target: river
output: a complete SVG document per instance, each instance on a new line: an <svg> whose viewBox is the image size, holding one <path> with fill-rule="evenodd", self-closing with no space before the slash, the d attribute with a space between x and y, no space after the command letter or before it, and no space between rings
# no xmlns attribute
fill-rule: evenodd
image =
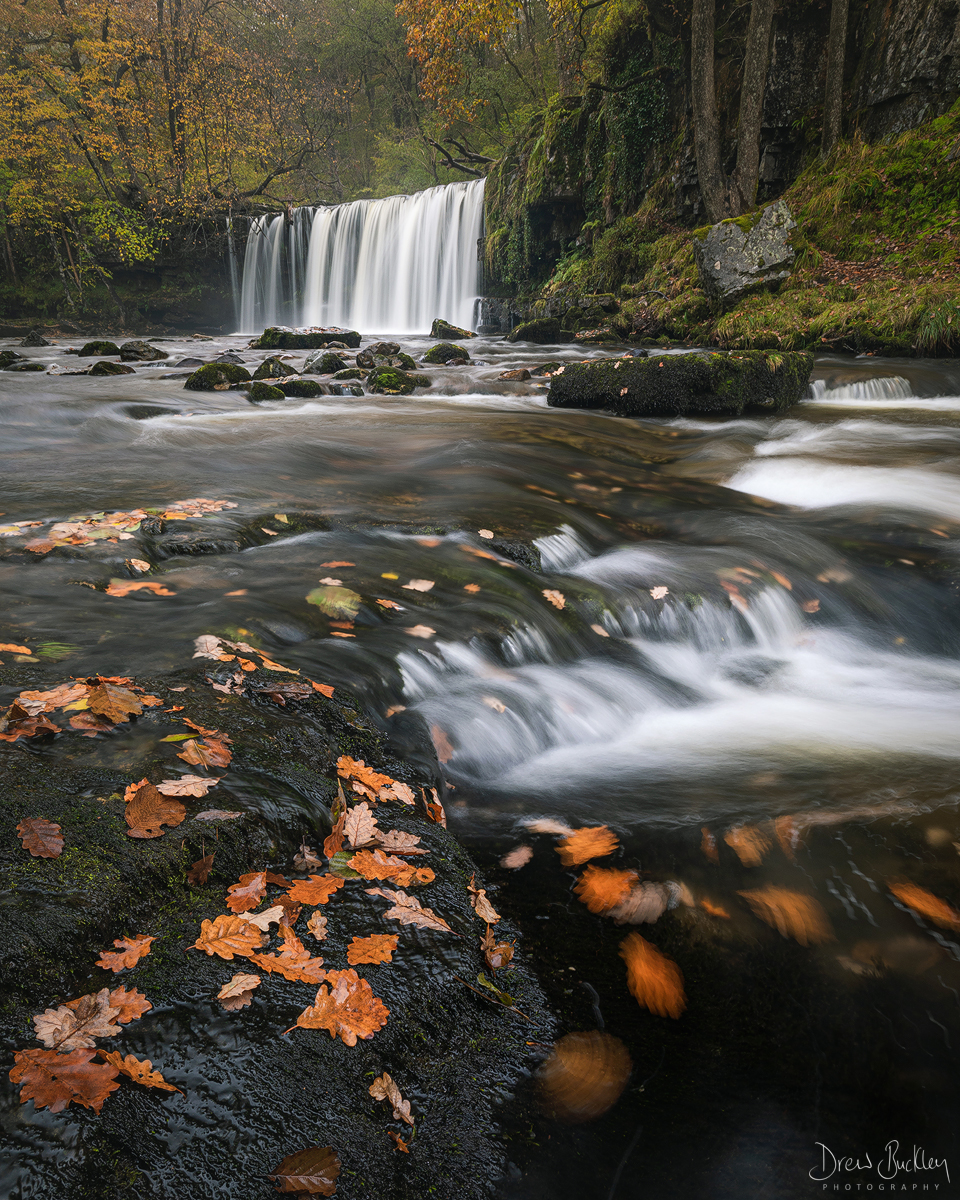
<svg viewBox="0 0 960 1200"><path fill-rule="evenodd" d="M620 1104L597 1123L514 1127L504 1101L516 1161L497 1193L512 1200L804 1197L822 1193L810 1177L824 1153L880 1156L891 1138L947 1161L960 1179L957 1084L960 1046L960 951L955 932L915 917L886 884L906 877L950 902L960 899L960 660L957 553L960 548L960 367L955 362L819 357L810 398L781 417L733 421L635 420L547 407L545 381L500 382L502 370L614 351L513 345L481 337L470 342L471 366L429 369L431 389L411 397L328 397L253 407L240 392L187 393L182 373L161 362L116 379L0 372L0 524L29 520L37 537L54 521L204 498L236 505L181 526L208 534L207 554L177 554L174 522L149 553L133 539L31 552L15 532L0 540L1 642L31 639L71 675L152 673L181 668L199 634L255 634L278 661L351 692L403 744L404 713L420 712L435 729L449 784L449 822L496 882L495 903L523 923L526 944L568 1029L605 1028L628 1044L636 1070ZM680 962L689 1008L678 1021L650 1016L629 997L617 948L626 930L580 906L548 835L527 832L525 820L610 824L642 878L684 884L691 899L639 930ZM829 921L830 939L803 946L762 924L740 894L769 884L815 897ZM166 592L111 597L96 588L146 554ZM234 350L248 365L264 358L242 337L158 342L171 359ZM319 586L349 587L364 599L353 619L332 621L305 597ZM758 866L743 862L723 835L746 823L768 842ZM66 341L23 352L46 363L69 364ZM518 872L497 866L500 856L524 843L534 858ZM271 813L295 820L304 799L271 795ZM897 1177L952 1193L942 1170ZM266 803L241 777L231 791L238 807ZM790 846L772 832L781 817L792 817ZM418 357L431 342L405 336L404 349ZM718 842L718 863L704 852L705 826Z"/></svg>

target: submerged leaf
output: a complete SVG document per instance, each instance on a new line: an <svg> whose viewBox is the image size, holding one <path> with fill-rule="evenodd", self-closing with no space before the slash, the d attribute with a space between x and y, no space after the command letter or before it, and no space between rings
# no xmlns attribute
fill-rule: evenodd
<svg viewBox="0 0 960 1200"><path fill-rule="evenodd" d="M87 699L89 710L102 716L114 723L127 722L132 715L140 715L143 710L143 703L131 690L106 682L90 690Z"/></svg>
<svg viewBox="0 0 960 1200"><path fill-rule="evenodd" d="M675 962L663 955L651 944L636 933L630 933L621 944L620 953L626 963L629 990L639 1004L657 1015L678 1018L687 1006L681 971Z"/></svg>
<svg viewBox="0 0 960 1200"><path fill-rule="evenodd" d="M311 590L306 597L307 602L319 607L327 616L352 619L356 616L362 602L362 597L350 589L340 586L324 586Z"/></svg>
<svg viewBox="0 0 960 1200"><path fill-rule="evenodd" d="M587 827L574 830L565 836L555 849L560 856L564 866L577 866L594 858L608 856L618 848L619 843L616 835L611 832L607 826Z"/></svg>
<svg viewBox="0 0 960 1200"><path fill-rule="evenodd" d="M620 1097L630 1076L632 1064L628 1051L619 1039L601 1031L572 1032L560 1039L537 1073L542 1107L552 1119L575 1123L593 1120L609 1110Z"/></svg>
<svg viewBox="0 0 960 1200"><path fill-rule="evenodd" d="M286 1193L303 1193L310 1195L333 1196L336 1190L336 1181L340 1172L340 1160L332 1147L312 1147L297 1152L287 1157L267 1176L279 1184L278 1191Z"/></svg>
<svg viewBox="0 0 960 1200"><path fill-rule="evenodd" d="M810 896L769 884L759 889L739 892L760 919L775 929L784 937L791 937L804 946L832 940L834 936L826 914L818 902Z"/></svg>

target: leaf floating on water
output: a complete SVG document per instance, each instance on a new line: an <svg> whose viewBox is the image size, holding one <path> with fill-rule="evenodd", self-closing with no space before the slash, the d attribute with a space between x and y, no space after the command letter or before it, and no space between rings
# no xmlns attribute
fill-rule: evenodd
<svg viewBox="0 0 960 1200"><path fill-rule="evenodd" d="M143 957L150 953L152 942L157 938L147 935L138 935L133 938L116 939L113 946L118 947L118 951L104 951L95 964L99 966L117 973L122 970L132 968Z"/></svg>
<svg viewBox="0 0 960 1200"><path fill-rule="evenodd" d="M211 871L215 856L215 852L201 858L194 863L187 872L186 878L188 883L192 886L202 886L207 883Z"/></svg>
<svg viewBox="0 0 960 1200"><path fill-rule="evenodd" d="M112 1037L121 1031L115 1021L121 1009L110 1004L109 989L104 988L96 993L91 993L56 1009L50 1008L33 1018L37 1039L49 1050L69 1051L93 1047L97 1038Z"/></svg>
<svg viewBox="0 0 960 1200"><path fill-rule="evenodd" d="M139 697L129 690L109 683L103 683L89 691L87 701L90 711L101 715L111 722L118 723L127 722L131 715L140 715L143 710L143 705Z"/></svg>
<svg viewBox="0 0 960 1200"><path fill-rule="evenodd" d="M488 540L492 539L496 536L493 531L486 529L479 529L478 532L479 536L483 538Z"/></svg>
<svg viewBox="0 0 960 1200"><path fill-rule="evenodd" d="M390 1012L374 994L368 982L351 969L329 972L327 979L330 988L325 984L320 986L313 1005L302 1012L296 1022L297 1026L313 1029L326 1029L334 1038L339 1037L346 1046L355 1046L358 1039L368 1040L386 1024Z"/></svg>
<svg viewBox="0 0 960 1200"><path fill-rule="evenodd" d="M513 870L520 869L532 859L533 855L533 850L529 845L523 844L513 849L503 856L500 861L500 865L505 868Z"/></svg>
<svg viewBox="0 0 960 1200"><path fill-rule="evenodd" d="M377 843L379 831L377 820L369 806L365 801L344 813L343 834L348 846L353 849L357 849Z"/></svg>
<svg viewBox="0 0 960 1200"><path fill-rule="evenodd" d="M305 881L296 881L290 889L289 894L290 899L309 905L319 905L327 903L333 894L344 885L344 880L338 876L327 874L322 876L312 875Z"/></svg>
<svg viewBox="0 0 960 1200"><path fill-rule="evenodd" d="M760 865L766 852L770 849L771 843L770 839L757 826L744 825L728 830L723 839L735 852L743 865L753 867Z"/></svg>
<svg viewBox="0 0 960 1200"><path fill-rule="evenodd" d="M331 617L353 619L358 612L362 602L362 597L351 589L340 586L323 586L312 590L306 597L307 602L319 607L321 611Z"/></svg>
<svg viewBox="0 0 960 1200"><path fill-rule="evenodd" d="M91 688L86 684L80 683L60 684L55 688L44 691L36 691L24 690L17 698L17 702L31 715L53 711L88 697Z"/></svg>
<svg viewBox="0 0 960 1200"><path fill-rule="evenodd" d="M678 1018L687 1006L682 973L676 963L662 954L651 944L636 933L630 933L621 944L620 953L627 965L627 978L629 990L639 1004L657 1015Z"/></svg>
<svg viewBox="0 0 960 1200"><path fill-rule="evenodd" d="M738 892L747 902L758 917L785 937L791 937L804 946L833 940L834 936L826 914L818 902L810 896L771 885L758 889Z"/></svg>
<svg viewBox="0 0 960 1200"><path fill-rule="evenodd" d="M232 753L225 743L217 739L204 737L202 741L191 739L184 743L183 751L177 756L191 765L201 765L205 767L225 767L229 765L232 759Z"/></svg>
<svg viewBox="0 0 960 1200"><path fill-rule="evenodd" d="M141 574L148 572L151 568L151 564L147 561L135 558L126 560L126 565L131 569Z"/></svg>
<svg viewBox="0 0 960 1200"><path fill-rule="evenodd" d="M608 856L618 848L618 838L605 826L586 827L575 830L566 835L556 848L564 866L576 866L597 857Z"/></svg>
<svg viewBox="0 0 960 1200"><path fill-rule="evenodd" d="M609 1110L620 1097L629 1079L633 1064L626 1048L619 1039L600 1031L568 1033L555 1044L550 1055L537 1072L542 1107L550 1118L570 1123L577 1123L593 1120Z"/></svg>
<svg viewBox="0 0 960 1200"><path fill-rule="evenodd" d="M64 1053L53 1050L31 1049L15 1053L15 1064L9 1074L13 1083L21 1085L20 1098L21 1104L33 1099L36 1108L48 1108L53 1113L60 1112L72 1102L99 1113L106 1098L121 1086L116 1082L117 1070L110 1064L93 1063L96 1051L92 1049L82 1049Z"/></svg>
<svg viewBox="0 0 960 1200"><path fill-rule="evenodd" d="M487 898L485 889L477 888L475 882L475 875L472 875L467 887L470 897L470 903L479 919L489 924L495 924L500 920L500 916Z"/></svg>
<svg viewBox="0 0 960 1200"><path fill-rule="evenodd" d="M227 906L235 913L242 913L250 911L257 907L266 892L266 871L241 874L239 881L228 888L226 900Z"/></svg>
<svg viewBox="0 0 960 1200"><path fill-rule="evenodd" d="M642 882L634 887L623 901L607 913L618 925L628 924L655 923L667 908L670 893L665 885L651 882Z"/></svg>
<svg viewBox="0 0 960 1200"><path fill-rule="evenodd" d="M40 818L27 818L20 822L16 828L24 848L34 857L57 858L63 851L64 839L61 835L61 825Z"/></svg>
<svg viewBox="0 0 960 1200"><path fill-rule="evenodd" d="M138 784L127 788L125 818L128 827L128 836L136 838L153 838L162 836L164 825L174 827L182 823L186 816L186 808L177 800L166 796L144 779Z"/></svg>
<svg viewBox="0 0 960 1200"><path fill-rule="evenodd" d="M665 598L669 593L669 589L665 586L657 586L648 590L653 599L657 600Z"/></svg>
<svg viewBox="0 0 960 1200"><path fill-rule="evenodd" d="M390 1075L384 1072L381 1076L377 1077L368 1088L369 1094L377 1101L387 1101L392 1107L394 1119L414 1126L414 1120L411 1115L410 1102L403 1099L398 1087Z"/></svg>
<svg viewBox="0 0 960 1200"><path fill-rule="evenodd" d="M806 613L810 614L817 613L820 609L820 603L819 599L813 599L808 601L804 601L801 605L802 610Z"/></svg>
<svg viewBox="0 0 960 1200"><path fill-rule="evenodd" d="M635 871L598 867L590 863L574 885L574 892L591 913L606 914L626 901L639 878Z"/></svg>
<svg viewBox="0 0 960 1200"><path fill-rule="evenodd" d="M702 835L701 850L709 860L715 863L719 863L719 854L715 837L707 827L702 827L701 831Z"/></svg>
<svg viewBox="0 0 960 1200"><path fill-rule="evenodd" d="M118 1010L115 1020L119 1024L123 1025L139 1018L153 1007L151 1002L141 993L134 988L128 991L123 986L119 986L110 991L108 999L110 1006ZM72 1000L68 1006L75 1006L81 1002Z"/></svg>
<svg viewBox="0 0 960 1200"><path fill-rule="evenodd" d="M399 939L397 935L374 934L367 937L354 937L347 949L347 961L352 966L366 964L390 963Z"/></svg>
<svg viewBox="0 0 960 1200"><path fill-rule="evenodd" d="M365 890L367 895L378 895L392 902L393 906L383 914L384 918L396 920L403 924L410 924L420 927L454 932L446 921L436 915L431 909L422 907L416 898L399 890L374 888Z"/></svg>
<svg viewBox="0 0 960 1200"><path fill-rule="evenodd" d="M132 581L119 579L111 579L110 583L106 590L106 594L115 597L125 597L132 593L144 590L160 596L174 596L176 593L165 587L159 582L155 580Z"/></svg>
<svg viewBox="0 0 960 1200"><path fill-rule="evenodd" d="M195 651L192 658L207 658L216 660L220 660L222 655L221 644L220 639L213 635L202 635L194 640Z"/></svg>
<svg viewBox="0 0 960 1200"><path fill-rule="evenodd" d="M888 886L893 895L913 911L943 928L960 930L960 913L947 903L939 899L930 892L907 880L894 880L888 882Z"/></svg>
<svg viewBox="0 0 960 1200"><path fill-rule="evenodd" d="M239 916L223 914L218 916L213 920L202 920L200 935L192 948L204 950L208 956L216 955L228 961L232 960L235 956L248 957L263 945L264 935L255 925Z"/></svg>
<svg viewBox="0 0 960 1200"><path fill-rule="evenodd" d="M409 583L401 586L406 590L411 590L421 592L429 592L435 585L435 581L422 579L411 579Z"/></svg>
<svg viewBox="0 0 960 1200"><path fill-rule="evenodd" d="M29 655L33 652L27 647L12 643L0 643L0 652L7 652L17 654L22 654Z"/></svg>
<svg viewBox="0 0 960 1200"><path fill-rule="evenodd" d="M336 1190L336 1181L340 1172L340 1160L332 1147L312 1147L297 1152L287 1157L267 1176L278 1183L278 1191L286 1193L303 1193L310 1195L333 1196Z"/></svg>
<svg viewBox="0 0 960 1200"><path fill-rule="evenodd" d="M531 833L548 834L564 836L574 832L571 826L562 821L551 818L533 818L525 819L521 822Z"/></svg>
<svg viewBox="0 0 960 1200"><path fill-rule="evenodd" d="M406 627L404 631L412 636L423 639L428 639L435 635L436 631L432 628L421 624L411 627Z"/></svg>
<svg viewBox="0 0 960 1200"><path fill-rule="evenodd" d="M559 610L564 609L566 601L564 595L560 591L553 589L543 589L542 594L548 601L551 604Z"/></svg>
<svg viewBox="0 0 960 1200"><path fill-rule="evenodd" d="M153 1071L151 1060L139 1060L134 1056L129 1054L124 1057L120 1052L107 1052L100 1049L99 1056L112 1066L121 1074L142 1085L149 1088L159 1089L182 1094L181 1090L168 1083L159 1071Z"/></svg>

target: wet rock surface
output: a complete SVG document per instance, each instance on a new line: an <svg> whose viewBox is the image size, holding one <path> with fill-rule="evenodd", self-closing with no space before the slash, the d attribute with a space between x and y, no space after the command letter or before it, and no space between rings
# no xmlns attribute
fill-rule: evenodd
<svg viewBox="0 0 960 1200"><path fill-rule="evenodd" d="M781 200L764 208L760 214L726 220L712 226L693 239L694 254L702 287L711 298L721 301L729 301L765 286L777 285L789 277L795 254L790 242L790 234L796 224L785 202Z"/></svg>
<svg viewBox="0 0 960 1200"><path fill-rule="evenodd" d="M255 349L315 349L332 346L356 348L360 346L361 336L356 331L339 329L327 330L296 331L277 327L267 328L251 345Z"/></svg>

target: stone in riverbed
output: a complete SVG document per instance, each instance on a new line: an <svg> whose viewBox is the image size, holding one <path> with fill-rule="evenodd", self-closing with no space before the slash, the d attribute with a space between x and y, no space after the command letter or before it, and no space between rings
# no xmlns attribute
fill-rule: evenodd
<svg viewBox="0 0 960 1200"><path fill-rule="evenodd" d="M430 348L423 357L423 361L432 364L444 364L453 363L456 359L467 364L470 360L469 353L462 347L446 342L442 342Z"/></svg>
<svg viewBox="0 0 960 1200"><path fill-rule="evenodd" d="M36 328L29 331L19 344L26 347L43 347L51 344Z"/></svg>
<svg viewBox="0 0 960 1200"><path fill-rule="evenodd" d="M641 358L637 356L565 365L551 380L547 404L558 407L605 408L621 416L705 414L737 416L746 411L780 411L799 401L805 394L814 361L811 353L756 350L725 353L697 353Z"/></svg>
<svg viewBox="0 0 960 1200"><path fill-rule="evenodd" d="M258 403L264 401L276 401L286 399L285 394L279 387L271 385L261 380L257 380L252 383L247 393L248 400L253 403Z"/></svg>
<svg viewBox="0 0 960 1200"><path fill-rule="evenodd" d="M354 367L349 367L338 371L333 375L333 379L338 381L355 380L364 378L364 373L360 368Z"/></svg>
<svg viewBox="0 0 960 1200"><path fill-rule="evenodd" d="M544 376L551 375L563 364L559 361L552 361L540 365L531 369L532 376Z"/></svg>
<svg viewBox="0 0 960 1200"><path fill-rule="evenodd" d="M320 349L334 343L353 348L359 347L361 339L360 334L355 331L337 329L327 330L312 330L308 332L300 332L279 327L271 327L264 330L261 336L251 344L251 348L268 349Z"/></svg>
<svg viewBox="0 0 960 1200"><path fill-rule="evenodd" d="M233 385L251 380L251 374L244 368L230 363L210 363L193 372L184 383L185 390L204 391L227 390Z"/></svg>
<svg viewBox="0 0 960 1200"><path fill-rule="evenodd" d="M570 342L573 338L573 332L561 329L559 318L540 318L519 325L507 335L505 340L512 343L520 341L526 341L544 345Z"/></svg>
<svg viewBox="0 0 960 1200"><path fill-rule="evenodd" d="M12 363L19 361L27 361L26 356L21 355L15 351L7 349L0 352L0 370L8 369Z"/></svg>
<svg viewBox="0 0 960 1200"><path fill-rule="evenodd" d="M107 361L100 361L93 366L88 373L91 376L113 376L135 374L134 368L118 363Z"/></svg>
<svg viewBox="0 0 960 1200"><path fill-rule="evenodd" d="M776 286L789 277L795 254L790 242L790 232L797 227L784 200L779 200L757 213L742 217L729 219L694 233L693 250L703 290L714 300L729 301L764 286Z"/></svg>
<svg viewBox="0 0 960 1200"><path fill-rule="evenodd" d="M142 340L132 340L121 345L119 349L120 356L122 361L156 361L168 358L168 354Z"/></svg>
<svg viewBox="0 0 960 1200"><path fill-rule="evenodd" d="M310 398L328 394L327 387L313 380L300 378L282 380L277 386L283 391L284 396L291 398Z"/></svg>
<svg viewBox="0 0 960 1200"><path fill-rule="evenodd" d="M102 340L95 340L84 344L76 353L81 357L111 356L120 354L120 347L116 344L110 341Z"/></svg>
<svg viewBox="0 0 960 1200"><path fill-rule="evenodd" d="M446 341L475 338L477 334L462 328L454 326L441 318L436 318L433 322L430 333L430 338Z"/></svg>
<svg viewBox="0 0 960 1200"><path fill-rule="evenodd" d="M525 381L531 379L531 372L523 367L518 369L501 372L497 379L512 381Z"/></svg>
<svg viewBox="0 0 960 1200"><path fill-rule="evenodd" d="M303 374L331 375L345 368L347 363L341 355L329 350L324 351L318 351L308 356L303 367Z"/></svg>
<svg viewBox="0 0 960 1200"><path fill-rule="evenodd" d="M423 375L408 373L393 367L378 367L371 370L366 379L367 388L371 393L388 395L411 394L416 387L425 387L430 385L429 377Z"/></svg>
<svg viewBox="0 0 960 1200"><path fill-rule="evenodd" d="M43 363L24 359L11 362L2 369L12 372L37 372L44 371L45 367Z"/></svg>
<svg viewBox="0 0 960 1200"><path fill-rule="evenodd" d="M257 368L253 375L254 380L287 378L291 373L291 367L278 356L271 356L262 362Z"/></svg>

